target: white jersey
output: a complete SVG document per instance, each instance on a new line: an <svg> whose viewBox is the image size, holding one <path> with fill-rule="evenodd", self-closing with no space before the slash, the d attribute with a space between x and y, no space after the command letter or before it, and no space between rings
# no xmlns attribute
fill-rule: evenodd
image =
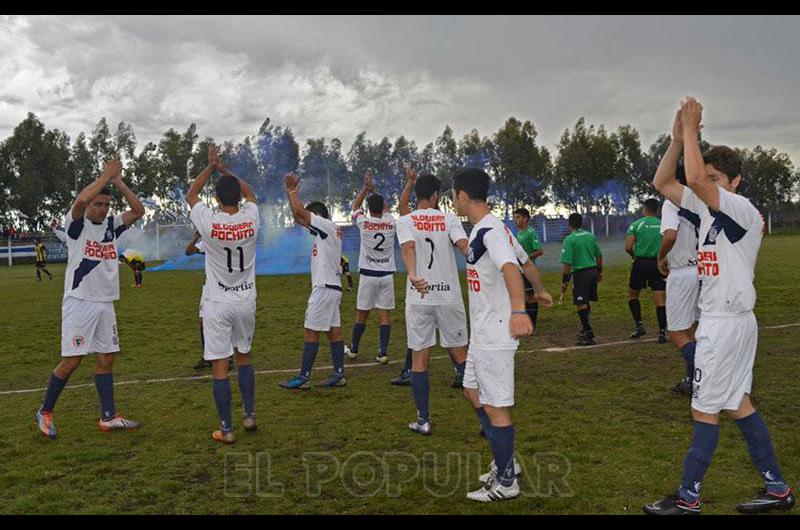
<svg viewBox="0 0 800 530"><path fill-rule="evenodd" d="M222 211L212 212L203 202L197 202L191 210L191 220L203 239L204 245L206 278L203 296L209 300L224 302L233 302L254 299L256 295L255 268L256 246L259 229L259 212L256 204L247 201L235 214L228 214Z"/></svg>
<svg viewBox="0 0 800 530"><path fill-rule="evenodd" d="M64 298L72 297L87 301L106 302L119 299L119 288L117 238L128 228L122 221L122 214L107 218L103 223L96 224L86 218L73 219L70 211L66 215L68 259L65 277Z"/></svg>
<svg viewBox="0 0 800 530"><path fill-rule="evenodd" d="M342 240L341 229L330 220L311 213L311 222L308 228L311 234L315 237L311 257L311 277L312 287L331 287L341 291L341 268Z"/></svg>
<svg viewBox="0 0 800 530"><path fill-rule="evenodd" d="M55 235L61 242L66 244L67 242L67 235L65 231L60 229L53 229L53 231Z"/></svg>
<svg viewBox="0 0 800 530"><path fill-rule="evenodd" d="M396 229L395 218L390 214L386 213L380 218L371 217L360 211L354 215L354 220L359 230L360 236L359 271L362 275L366 274L376 276L388 275L396 270L394 252Z"/></svg>
<svg viewBox="0 0 800 530"><path fill-rule="evenodd" d="M698 268L701 287L698 304L702 313L710 316L737 314L752 311L756 300L756 293L753 283L755 265L763 234L764 222L760 213L746 198L719 188L719 212L712 212L692 190L686 187L683 192L681 206L699 215L701 220L699 233Z"/></svg>
<svg viewBox="0 0 800 530"><path fill-rule="evenodd" d="M662 206L661 229L662 237L668 229L677 231L675 243L667 256L668 268L672 270L697 265L697 254L698 234L700 226L700 215L685 208L679 208L667 199Z"/></svg>
<svg viewBox="0 0 800 530"><path fill-rule="evenodd" d="M520 256L514 249L514 237L503 223L493 215L488 214L474 226L470 235L466 274L469 293L470 330L470 346L480 350L515 350L519 342L510 334L511 304L502 269L507 262L518 266Z"/></svg>
<svg viewBox="0 0 800 530"><path fill-rule="evenodd" d="M461 222L455 215L435 209L420 209L401 217L397 224L397 234L400 245L413 240L415 245L417 274L428 282L430 289L423 299L408 281L406 304L436 305L463 304L459 279L453 245L460 240L468 240Z"/></svg>

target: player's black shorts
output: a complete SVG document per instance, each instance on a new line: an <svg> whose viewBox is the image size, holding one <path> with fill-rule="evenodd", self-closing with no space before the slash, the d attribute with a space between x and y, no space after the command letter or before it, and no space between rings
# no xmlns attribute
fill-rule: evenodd
<svg viewBox="0 0 800 530"><path fill-rule="evenodd" d="M593 267L579 270L574 272L572 276L573 282L573 301L574 305L584 305L591 301L598 301L597 291L598 283L598 273L597 269Z"/></svg>
<svg viewBox="0 0 800 530"><path fill-rule="evenodd" d="M635 290L641 290L648 287L655 291L664 291L666 288L666 278L662 275L658 269L656 258L637 257L633 263L630 275L629 288Z"/></svg>
<svg viewBox="0 0 800 530"><path fill-rule="evenodd" d="M534 289L532 285L528 280L528 279L523 276L524 286L526 295L527 294L534 294Z"/></svg>
<svg viewBox="0 0 800 530"><path fill-rule="evenodd" d="M35 265L37 269L42 269L46 267L46 262L44 261L37 261L36 260Z"/></svg>

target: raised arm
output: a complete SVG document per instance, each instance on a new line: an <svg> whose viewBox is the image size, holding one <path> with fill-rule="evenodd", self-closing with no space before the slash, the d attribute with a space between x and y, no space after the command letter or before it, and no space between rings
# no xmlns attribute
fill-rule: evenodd
<svg viewBox="0 0 800 530"><path fill-rule="evenodd" d="M99 192L109 184L111 180L121 172L122 166L121 161L117 158L104 162L103 172L97 179L88 185L79 193L74 202L71 209L71 215L73 220L82 219L86 209L93 199L97 196Z"/></svg>
<svg viewBox="0 0 800 530"><path fill-rule="evenodd" d="M145 215L145 209L143 204L139 198L127 185L122 178L121 171L110 181L121 193L130 207L130 209L122 213L123 225L130 226Z"/></svg>
<svg viewBox="0 0 800 530"><path fill-rule="evenodd" d="M407 182L401 193L399 200L399 212L401 216L411 213L410 202L411 193L414 189L415 183L417 179L417 175L411 163L409 162L406 169Z"/></svg>
<svg viewBox="0 0 800 530"><path fill-rule="evenodd" d="M685 164L686 168L686 178L688 187L710 208L715 211L719 211L719 191L717 185L707 175L699 143L699 133L702 128L702 105L693 98L687 98L681 109L681 121L683 129ZM679 205L680 201L672 201Z"/></svg>
<svg viewBox="0 0 800 530"><path fill-rule="evenodd" d="M284 179L284 184L290 207L296 223L305 227L309 227L311 223L311 216L310 212L306 210L298 195L300 183L299 177L292 173L288 173Z"/></svg>
<svg viewBox="0 0 800 530"><path fill-rule="evenodd" d="M192 184L187 194L187 201L191 209L200 201L199 195L209 178L217 168L219 161L219 148L213 144L209 144L208 149L208 165L196 178Z"/></svg>
<svg viewBox="0 0 800 530"><path fill-rule="evenodd" d="M374 187L372 174L369 170L365 174L364 182L364 186L355 199L352 206L352 211L355 212L359 211L362 207L364 199L365 199L367 194L374 192Z"/></svg>
<svg viewBox="0 0 800 530"><path fill-rule="evenodd" d="M654 188L663 196L670 200L675 204L680 205L684 187L676 178L676 173L678 161L684 146L684 137L680 109L676 114L673 125L671 142L667 151L660 161L653 183Z"/></svg>

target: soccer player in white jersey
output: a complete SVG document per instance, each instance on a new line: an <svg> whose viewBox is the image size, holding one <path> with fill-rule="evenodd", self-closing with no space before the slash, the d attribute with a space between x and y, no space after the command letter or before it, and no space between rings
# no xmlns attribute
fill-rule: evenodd
<svg viewBox="0 0 800 530"><path fill-rule="evenodd" d="M514 429L509 410L514 404L514 358L520 337L530 335L534 328L526 311L523 281L514 247L514 238L504 224L491 214L487 202L490 178L483 170L470 168L455 174L453 182L454 204L459 214L466 216L473 225L470 235L466 274L468 287L471 329L470 343L464 380L464 391L470 402L476 398L489 420L483 422L484 432L490 443L496 466L486 479L486 485L466 495L471 500L487 502L514 498L520 494L513 463L514 443Z"/></svg>
<svg viewBox="0 0 800 530"><path fill-rule="evenodd" d="M208 165L197 177L187 193L187 199L191 209L191 220L204 242L206 280L204 288L203 312L204 359L212 363L212 392L220 420L220 429L211 432L215 441L227 444L235 442L231 408L231 391L228 373L230 359L235 353L238 367L237 378L242 397L245 431L257 430L255 415L255 379L250 352L255 329L256 305L255 261L260 222L257 197L248 184L227 169L219 157L219 148L211 143L208 149ZM219 206L219 211L213 211L200 200L199 194L214 171L222 172L215 184L215 199ZM246 203L240 208L242 197Z"/></svg>
<svg viewBox="0 0 800 530"><path fill-rule="evenodd" d="M437 209L441 183L434 175L417 175L410 167L407 173L408 181L400 199L400 218L397 224L397 234L401 249L401 254L408 273L408 282L405 311L408 348L413 351L410 377L417 414L417 420L409 424L409 428L418 433L426 435L431 434L428 367L430 350L436 343L436 334L438 329L440 346L448 348L459 375L459 385L463 377L468 339L466 317L456 263L454 244L462 253L466 252L468 240L460 219L453 214ZM411 189L415 191L417 199L417 209L411 212L408 206ZM417 289L421 285L427 286L424 292Z"/></svg>
<svg viewBox="0 0 800 530"><path fill-rule="evenodd" d="M376 359L380 364L388 363L388 345L391 331L390 320L390 311L395 309L394 274L396 270L394 252L396 225L394 217L389 213L384 211L385 201L381 195L374 193L372 174L368 172L365 176L365 185L353 203L354 221L360 233L359 276L356 321L353 327L351 346L345 350L349 358L356 358L369 314L373 308L378 310L380 324L379 333L380 345ZM368 214L364 213L361 208L366 197Z"/></svg>
<svg viewBox="0 0 800 530"><path fill-rule="evenodd" d="M322 332L327 333L331 348L334 371L322 384L323 387L340 387L346 385L344 370L344 346L341 328L340 305L342 294L340 265L342 244L341 231L330 218L329 211L323 203L315 201L304 206L298 196L300 178L293 174L285 175L284 183L291 209L296 223L308 229L314 237L314 243L311 255L311 277L312 289L308 302L304 324L304 349L300 374L280 384L281 387L291 389L311 389L310 376L319 348L319 337Z"/></svg>
<svg viewBox="0 0 800 530"><path fill-rule="evenodd" d="M753 283L755 266L764 228L763 218L750 201L736 193L742 181L740 155L726 146L716 146L701 154L699 143L699 132L702 126L702 106L693 98L686 98L676 118L675 131L668 155L674 157L683 149L688 187L681 184L667 171L658 172L653 183L655 188L670 201L700 216L698 267L701 283L699 299L700 317L696 334L697 340L692 406L694 429L692 443L685 460L682 480L678 493L642 508L649 514L674 514L701 513L700 491L703 479L719 440L719 413L724 410L735 420L747 444L752 461L766 484L751 501L736 505L739 511L749 513L792 508L796 498L781 473L766 425L751 404L750 396L758 330L753 310L757 296Z"/></svg>
<svg viewBox="0 0 800 530"><path fill-rule="evenodd" d="M698 231L700 227L700 218L698 214L677 206L667 199L662 206L661 226L662 240L657 259L660 272L666 277L666 306L667 328L670 339L680 350L685 362L685 377L672 388L673 393L692 396L692 380L694 375L695 333L699 316L698 299L700 287L698 274L697 261ZM667 173L685 186L685 174L682 170L678 175L678 158L681 152L674 149L667 152L660 162L658 171ZM673 130L673 139L678 134Z"/></svg>
<svg viewBox="0 0 800 530"><path fill-rule="evenodd" d="M140 199L128 188L121 177L122 165L118 159L105 162L102 174L80 192L66 217L68 256L62 305L61 361L51 374L42 405L35 415L39 431L53 439L56 435L52 414L56 402L68 379L81 363L84 355L96 353L96 361L94 381L100 399L101 415L98 424L101 431L138 428L140 424L116 414L112 371L115 355L120 350L113 302L119 298L117 239L127 228L144 215L145 211ZM115 216L109 216L111 193L108 184L115 186L131 208Z"/></svg>

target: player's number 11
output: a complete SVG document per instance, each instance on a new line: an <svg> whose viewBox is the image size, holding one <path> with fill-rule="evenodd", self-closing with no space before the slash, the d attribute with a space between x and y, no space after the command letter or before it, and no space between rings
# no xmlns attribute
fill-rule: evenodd
<svg viewBox="0 0 800 530"><path fill-rule="evenodd" d="M229 273L233 273L234 271L232 267L232 249L225 247L227 255L227 265ZM235 247L238 251L239 255L239 268L240 272L244 272L244 253L242 247Z"/></svg>

